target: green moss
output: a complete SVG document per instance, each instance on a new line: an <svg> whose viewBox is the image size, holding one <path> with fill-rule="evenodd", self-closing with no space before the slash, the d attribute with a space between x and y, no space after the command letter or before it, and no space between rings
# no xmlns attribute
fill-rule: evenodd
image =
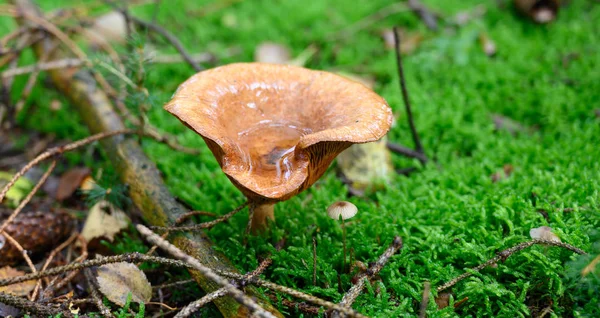
<svg viewBox="0 0 600 318"><path fill-rule="evenodd" d="M416 315L426 279L436 287L493 256L496 252L528 239L530 228L548 225L564 241L589 251L596 240L589 234L600 226L599 194L600 190L600 120L593 114L600 98L600 28L600 8L591 1L573 1L561 10L558 21L547 26L535 25L515 14L509 5L504 10L486 2L487 14L462 27L431 33L409 12L391 15L343 39L331 40L331 36L387 5L392 1L244 1L201 17L197 13L205 6L188 1L173 0L162 4L157 21L173 31L191 52L210 51L222 56L229 47L240 47L240 55L224 58L220 62L251 61L254 48L264 40L288 44L296 55L313 43L320 49L307 66L318 69L335 69L376 76L376 91L386 98L400 118L389 135L390 140L411 146L411 139L399 91L393 53L385 49L377 31L398 24L427 37L419 48L403 60L417 125L428 154L437 160L408 177L394 176L386 188L365 198L349 198L360 210L348 228L347 239L357 261L374 262L396 235L404 237L404 248L392 258L380 275L381 279L361 295L353 307L374 317ZM258 265L257 256L272 253L274 262L264 274L269 280L339 302L337 270L342 258L341 226L326 216L325 209L332 201L347 199L347 190L330 170L314 187L292 199L276 206L276 222L268 235L251 239L245 248L241 243L248 216L243 213L209 231L210 237L241 271L249 271ZM560 249L534 246L507 259L495 268L487 268L453 287L451 304L467 298L456 310L452 305L439 311L432 299L428 306L428 316L529 316L549 306L556 316L598 316L600 309L593 293L566 277L575 255ZM201 139L157 106L149 111L149 119L156 127L177 135L180 143L203 150L197 157L181 154L148 140L143 147L161 170L172 192L197 209L226 213L244 201L225 176ZM60 112L49 112L48 98L61 98L45 87L37 86L30 103L37 111L22 122L39 130L56 133L59 137L84 135L80 122L67 105ZM159 105L167 101L177 86L194 72L183 65L153 65L147 72L147 84ZM491 116L499 113L537 130L529 135L495 131ZM447 17L480 3L473 0L425 1ZM477 38L483 31L497 44L498 54L491 59L482 52ZM318 241L317 286L312 286L312 234ZM490 175L509 163L515 168L511 176L493 184ZM151 4L133 9L139 16L151 16ZM393 161L397 167L419 164L396 156ZM341 276L343 290L350 288L351 274ZM285 237L285 248L278 253L273 246ZM281 309L291 315L301 315L293 309ZM0 28L9 28L11 23L2 22Z"/></svg>

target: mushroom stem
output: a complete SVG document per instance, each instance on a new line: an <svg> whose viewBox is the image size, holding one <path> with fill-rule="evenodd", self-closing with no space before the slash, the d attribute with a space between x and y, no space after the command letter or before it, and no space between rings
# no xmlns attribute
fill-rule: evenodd
<svg viewBox="0 0 600 318"><path fill-rule="evenodd" d="M346 250L346 231L344 219L341 216L340 218L342 222L343 238L343 265L342 272L346 272L346 261L347 257Z"/></svg>
<svg viewBox="0 0 600 318"><path fill-rule="evenodd" d="M274 212L274 203L252 202L249 207L251 217L252 217L251 221L250 230L252 234L256 234L262 232L266 229L268 225L268 221L275 221Z"/></svg>

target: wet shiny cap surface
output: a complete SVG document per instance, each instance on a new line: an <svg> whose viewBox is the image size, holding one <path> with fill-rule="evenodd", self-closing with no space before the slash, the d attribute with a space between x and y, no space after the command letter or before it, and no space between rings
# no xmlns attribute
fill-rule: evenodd
<svg viewBox="0 0 600 318"><path fill-rule="evenodd" d="M250 198L271 201L281 201L289 198L313 184L325 171L336 155L352 144L378 140L388 132L392 122L392 112L384 99L362 84L328 72L316 71L294 66L257 63L238 63L219 67L198 73L182 83L165 109L174 115L204 138L223 170L236 186Z"/></svg>

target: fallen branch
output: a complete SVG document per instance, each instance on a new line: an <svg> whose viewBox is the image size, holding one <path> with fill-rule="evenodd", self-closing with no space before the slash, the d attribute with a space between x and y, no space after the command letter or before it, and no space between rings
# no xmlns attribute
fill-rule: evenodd
<svg viewBox="0 0 600 318"><path fill-rule="evenodd" d="M218 298L223 296L227 294L227 288L221 288L189 304L180 311L174 318L184 318L189 316L198 310L205 305L213 301ZM245 280L238 282L233 285L237 288L243 287L246 283L247 280L259 275L272 263L272 259L268 258L263 260L255 270L245 275Z"/></svg>
<svg viewBox="0 0 600 318"><path fill-rule="evenodd" d="M162 181L160 174L154 163L146 157L138 143L132 138L116 137L103 139L101 143L109 160L114 164L115 170L123 182L128 185L129 195L136 207L140 210L145 221L153 226L167 226L173 224L182 215L187 212L171 195ZM88 70L81 69L76 72L63 72L59 70L52 70L48 72L56 88L71 100L92 133L112 133L125 129L124 122L114 110L109 98L101 89ZM212 249L212 245L203 233L181 233L173 237L172 242L186 253L197 259L203 264L214 269L236 272L236 270L223 255ZM240 306L232 297L222 297L214 302L225 317L237 317ZM221 287L192 269L191 275L208 294ZM20 12L28 12L28 16L40 15L36 6L29 0L13 0L18 6ZM263 301L263 306L277 315L282 316L268 302L266 298L258 293L255 288L247 288L246 292L251 296ZM35 55L41 56L45 50L53 44L55 40L45 37L34 46ZM50 58L54 60L69 58L64 51L59 51ZM27 20L18 22L26 24Z"/></svg>
<svg viewBox="0 0 600 318"><path fill-rule="evenodd" d="M77 67L84 65L86 61L76 58L68 58L64 59L47 62L43 62L35 64L12 69L3 72L1 75L4 78L12 77L31 73L39 71L45 71L64 68Z"/></svg>
<svg viewBox="0 0 600 318"><path fill-rule="evenodd" d="M250 298L224 278L215 273L215 272L201 263L199 261L168 242L141 224L137 224L136 228L145 238L149 242L157 246L174 257L191 265L195 269L201 272L203 276L207 277L224 288L226 292L232 295L234 299L249 309L251 313L257 316L265 318L275 318L275 316L258 305L255 301Z"/></svg>
<svg viewBox="0 0 600 318"><path fill-rule="evenodd" d="M62 317L74 317L69 311L63 311L52 307L47 305L38 304L21 297L15 296L4 292L0 292L0 303L15 307L21 309L22 311L29 312L45 317L59 315Z"/></svg>
<svg viewBox="0 0 600 318"><path fill-rule="evenodd" d="M438 293L453 286L459 282L488 266L498 263L500 261L504 262L509 257L515 253L537 244L555 246L564 248L584 256L586 252L570 244L554 241L538 239L533 240L524 242L500 252L496 256L485 262L471 269L448 282L437 288L437 293Z"/></svg>

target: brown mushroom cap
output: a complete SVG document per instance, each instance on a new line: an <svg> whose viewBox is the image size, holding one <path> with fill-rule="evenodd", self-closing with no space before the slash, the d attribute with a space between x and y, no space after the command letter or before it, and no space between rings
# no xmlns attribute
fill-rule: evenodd
<svg viewBox="0 0 600 318"><path fill-rule="evenodd" d="M218 161L222 169L237 187L251 200L283 201L308 188L320 177L338 154L352 144L378 140L389 131L392 121L392 111L384 99L362 84L331 73L292 66L257 63L239 63L219 67L195 74L181 85L165 108L202 136Z"/></svg>

